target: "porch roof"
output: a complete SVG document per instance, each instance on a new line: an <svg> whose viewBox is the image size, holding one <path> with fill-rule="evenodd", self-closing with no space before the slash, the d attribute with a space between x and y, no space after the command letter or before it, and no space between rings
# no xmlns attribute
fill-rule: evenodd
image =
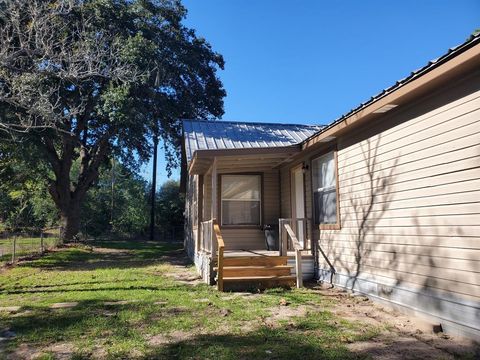
<svg viewBox="0 0 480 360"><path fill-rule="evenodd" d="M187 162L190 163L197 151L239 149L250 149L283 148L299 144L303 141L322 129L322 126L290 124L238 122L227 121L185 120L183 120L183 132L185 144L185 154Z"/></svg>

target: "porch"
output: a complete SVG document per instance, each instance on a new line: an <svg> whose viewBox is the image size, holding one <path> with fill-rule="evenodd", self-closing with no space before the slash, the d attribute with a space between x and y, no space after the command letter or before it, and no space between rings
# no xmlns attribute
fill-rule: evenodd
<svg viewBox="0 0 480 360"><path fill-rule="evenodd" d="M306 217L307 207L305 196L305 170L301 163L288 170L288 179L282 179L280 167L292 154L292 148L262 149L262 153L233 155L231 150L228 154L197 153L190 167L190 173L197 175L196 200L192 208L196 213L197 222L194 226L196 238L195 253L197 267L207 283L216 283L220 290L242 287L255 288L264 288L278 286L302 286L303 280L314 276L314 260L312 248L312 221ZM274 243L267 244L264 229L265 225L269 225L271 238L277 239ZM285 200L288 195L288 206Z"/></svg>
<svg viewBox="0 0 480 360"><path fill-rule="evenodd" d="M214 219L202 223L202 247L198 254L204 258L210 265L210 277L209 282L215 282L220 291L229 290L262 289L273 287L302 287L304 279L313 278L314 266L314 260L311 250L301 244L291 227L291 219L279 219L279 227L285 230L280 232L280 250L250 249L243 249L227 250L218 222ZM306 223L305 219L298 219L297 223Z"/></svg>

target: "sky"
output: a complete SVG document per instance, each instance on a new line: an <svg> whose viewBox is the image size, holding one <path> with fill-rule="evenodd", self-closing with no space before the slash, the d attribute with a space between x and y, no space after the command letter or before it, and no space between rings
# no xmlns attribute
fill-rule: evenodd
<svg viewBox="0 0 480 360"><path fill-rule="evenodd" d="M224 120L310 124L327 124L428 62L446 53L448 49L464 42L475 29L480 29L480 0L399 0L395 1L373 0L295 0L182 0L188 11L184 24L196 30L197 36L203 37L225 58L225 70L218 73L227 92ZM160 146L158 166L158 187L167 179L164 154ZM144 177L150 179L152 163L148 163L142 170ZM179 179L179 169L172 174L174 179Z"/></svg>

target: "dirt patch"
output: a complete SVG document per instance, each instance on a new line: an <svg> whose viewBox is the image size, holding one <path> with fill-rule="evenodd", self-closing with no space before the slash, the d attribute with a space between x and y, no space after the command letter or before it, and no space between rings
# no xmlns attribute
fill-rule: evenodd
<svg viewBox="0 0 480 360"><path fill-rule="evenodd" d="M63 309L76 307L78 304L78 302L66 302L62 303L54 303L49 306L50 309Z"/></svg>
<svg viewBox="0 0 480 360"><path fill-rule="evenodd" d="M20 311L21 307L19 306L8 306L4 307L0 307L0 312L15 313L19 311Z"/></svg>
<svg viewBox="0 0 480 360"><path fill-rule="evenodd" d="M134 251L124 249L106 248L99 247L95 247L92 249L94 253L107 254L119 254L123 255L132 254L133 252Z"/></svg>
<svg viewBox="0 0 480 360"><path fill-rule="evenodd" d="M177 343L185 341L192 339L196 335L190 332L178 331L174 331L168 334L159 334L147 337L147 343L151 346L156 347L164 345L173 343Z"/></svg>
<svg viewBox="0 0 480 360"><path fill-rule="evenodd" d="M34 357L38 357L39 353L37 349L36 349L32 346L25 344L20 344L14 351L9 353L5 358L5 359L10 360L15 360L19 359L30 360L36 358Z"/></svg>
<svg viewBox="0 0 480 360"><path fill-rule="evenodd" d="M194 286L203 283L201 277L193 273L192 272L191 270L179 267L176 267L176 271L175 272L165 273L161 275L165 276L170 277L177 281L179 283Z"/></svg>
<svg viewBox="0 0 480 360"><path fill-rule="evenodd" d="M455 357L451 355L422 342L410 337L395 337L394 339L382 337L383 338L378 338L373 341L357 342L347 345L347 348L351 351L363 355L367 355L373 359L378 360L408 359L436 360L451 359Z"/></svg>
<svg viewBox="0 0 480 360"><path fill-rule="evenodd" d="M102 346L100 345L96 345L91 355L90 355L92 359L97 360L99 360L107 358L108 354L107 350Z"/></svg>
<svg viewBox="0 0 480 360"><path fill-rule="evenodd" d="M53 355L56 360L66 360L71 358L75 350L74 344L67 342L62 343L56 343L43 348L39 349L33 346L26 344L20 344L14 351L9 353L4 359L11 360L16 360L20 359L25 360L34 360L40 358L43 354L49 353Z"/></svg>
<svg viewBox="0 0 480 360"><path fill-rule="evenodd" d="M280 305L280 306L270 309L272 315L264 319L264 324L269 327L274 328L279 327L281 321L286 321L292 318L297 317L303 317L307 315L308 311L307 306L301 306L295 307Z"/></svg>
<svg viewBox="0 0 480 360"><path fill-rule="evenodd" d="M66 360L71 358L75 350L75 348L73 344L69 343L57 343L45 348L44 348L42 352L53 353L55 359L58 360Z"/></svg>
<svg viewBox="0 0 480 360"><path fill-rule="evenodd" d="M352 295L342 290L334 289L318 289L319 295L334 299L334 305L327 309L340 318L355 322L359 322L384 329L380 335L372 341L352 343L348 346L351 351L370 355L375 359L397 359L401 353L402 359L450 359L456 356L470 356L479 352L478 345L467 339L450 336L440 333L434 333L432 324L412 316L406 316L395 310L387 308L373 302L364 296Z"/></svg>

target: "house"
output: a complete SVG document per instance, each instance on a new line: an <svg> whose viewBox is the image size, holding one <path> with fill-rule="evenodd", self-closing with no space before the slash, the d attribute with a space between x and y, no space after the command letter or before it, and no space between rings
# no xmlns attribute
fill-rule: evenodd
<svg viewBox="0 0 480 360"><path fill-rule="evenodd" d="M480 36L476 35L326 126L312 126L184 120L183 163L183 181L187 192L185 248L207 283L217 282L220 289L244 283L254 283L259 286L301 285L302 279L312 278L357 292L408 313L414 313L441 324L444 331L480 339ZM266 248L263 225L271 225L278 230L276 247Z"/></svg>

